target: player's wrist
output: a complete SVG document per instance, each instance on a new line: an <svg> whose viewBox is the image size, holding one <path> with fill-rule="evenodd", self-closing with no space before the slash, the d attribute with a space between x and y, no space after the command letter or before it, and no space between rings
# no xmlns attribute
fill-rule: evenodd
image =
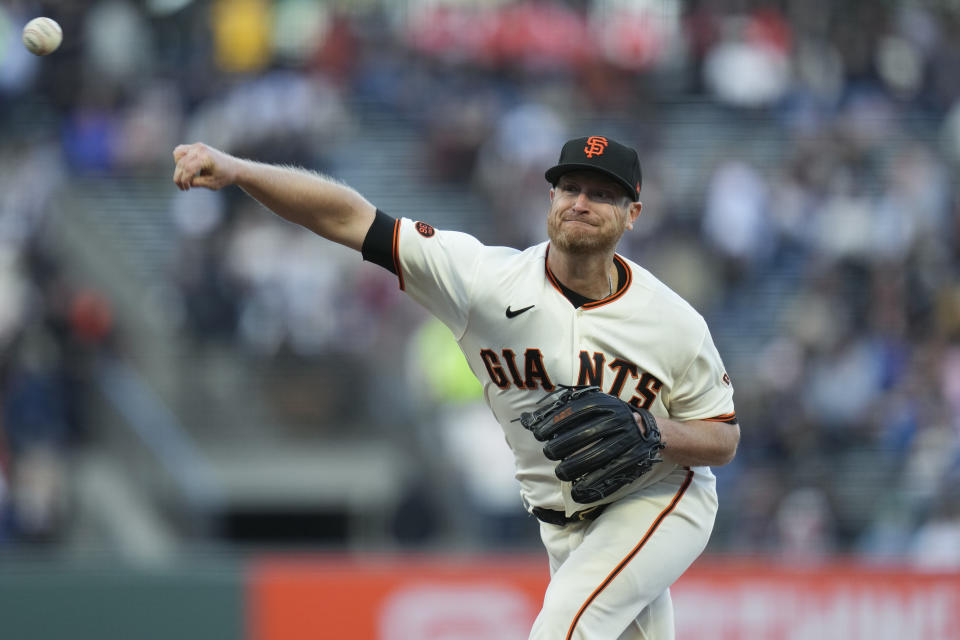
<svg viewBox="0 0 960 640"><path fill-rule="evenodd" d="M224 161L223 168L226 180L230 184L243 188L254 185L258 166L260 163L234 156L228 156Z"/></svg>
<svg viewBox="0 0 960 640"><path fill-rule="evenodd" d="M660 433L659 425L655 417L647 410L639 407L631 406L634 419L642 435L646 436L652 431Z"/></svg>

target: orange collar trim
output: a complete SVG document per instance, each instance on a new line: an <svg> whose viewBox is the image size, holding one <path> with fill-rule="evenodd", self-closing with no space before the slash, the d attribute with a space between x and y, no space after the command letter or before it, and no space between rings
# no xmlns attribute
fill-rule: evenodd
<svg viewBox="0 0 960 640"><path fill-rule="evenodd" d="M624 259L615 253L614 260L618 267L618 272L621 271L626 274L626 278L624 282L620 283L616 291L612 294L602 299L583 304L580 308L585 309L593 309L610 303L618 299L623 296L630 286L632 282L632 272ZM566 296L560 283L549 267L548 263L549 251L550 247L548 244L546 252L544 265L547 278L557 291Z"/></svg>

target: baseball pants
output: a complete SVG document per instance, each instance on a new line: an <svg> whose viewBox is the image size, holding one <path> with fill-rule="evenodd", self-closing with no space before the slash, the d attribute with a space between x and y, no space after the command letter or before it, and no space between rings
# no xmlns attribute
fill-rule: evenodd
<svg viewBox="0 0 960 640"><path fill-rule="evenodd" d="M572 523L562 527L540 522L541 537L549 556L551 580L545 594L544 603L530 633L529 640L672 640L675 636L673 610L669 588L704 550L711 534L717 509L716 480L708 468L679 468L661 481L618 500L593 521Z"/></svg>

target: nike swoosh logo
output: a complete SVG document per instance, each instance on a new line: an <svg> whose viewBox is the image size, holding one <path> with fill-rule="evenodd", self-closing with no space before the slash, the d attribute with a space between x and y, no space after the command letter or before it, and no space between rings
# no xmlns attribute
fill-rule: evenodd
<svg viewBox="0 0 960 640"><path fill-rule="evenodd" d="M515 311L511 309L509 305L507 308L505 314L508 319L513 318L527 311L536 305L531 305L526 307L519 309Z"/></svg>

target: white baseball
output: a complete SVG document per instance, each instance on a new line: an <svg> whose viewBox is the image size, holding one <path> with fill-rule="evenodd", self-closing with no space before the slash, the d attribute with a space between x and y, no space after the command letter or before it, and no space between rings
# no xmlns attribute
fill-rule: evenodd
<svg viewBox="0 0 960 640"><path fill-rule="evenodd" d="M45 56L56 50L62 42L62 29L56 21L46 17L38 17L29 21L24 27L22 37L23 43L30 52L39 56Z"/></svg>

